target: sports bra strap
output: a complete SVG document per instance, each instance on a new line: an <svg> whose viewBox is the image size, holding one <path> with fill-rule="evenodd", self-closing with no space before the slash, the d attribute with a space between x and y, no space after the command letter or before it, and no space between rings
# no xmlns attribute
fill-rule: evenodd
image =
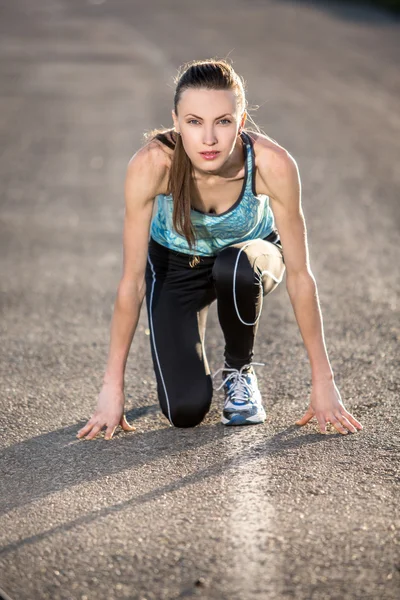
<svg viewBox="0 0 400 600"><path fill-rule="evenodd" d="M175 148L175 144L164 134L166 133L159 133L154 137L166 145L171 149L173 149Z"/></svg>

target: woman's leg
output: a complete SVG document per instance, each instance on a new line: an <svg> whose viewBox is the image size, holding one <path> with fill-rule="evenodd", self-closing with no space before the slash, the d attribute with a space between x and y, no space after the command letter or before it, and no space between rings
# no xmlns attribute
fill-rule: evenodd
<svg viewBox="0 0 400 600"><path fill-rule="evenodd" d="M204 348L204 338L208 306L215 298L211 275L213 260L208 259L194 269L190 268L187 258L152 243L150 244L146 274L146 299L151 339L151 349L161 410L173 425L179 427L192 427L200 423L209 410L213 394L212 380Z"/></svg>
<svg viewBox="0 0 400 600"><path fill-rule="evenodd" d="M254 343L262 308L263 297L272 292L283 278L285 268L281 246L277 244L278 237L268 236L275 242L261 239L238 243L223 249L217 256L213 270L213 276L217 297L219 319L225 338L225 363L236 370L252 362Z"/></svg>

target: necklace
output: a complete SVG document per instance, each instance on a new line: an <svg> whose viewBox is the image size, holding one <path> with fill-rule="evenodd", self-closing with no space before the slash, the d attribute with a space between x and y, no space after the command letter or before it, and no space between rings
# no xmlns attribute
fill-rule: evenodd
<svg viewBox="0 0 400 600"><path fill-rule="evenodd" d="M201 262L199 256L195 255L194 254L192 258L189 262L190 267L194 267Z"/></svg>

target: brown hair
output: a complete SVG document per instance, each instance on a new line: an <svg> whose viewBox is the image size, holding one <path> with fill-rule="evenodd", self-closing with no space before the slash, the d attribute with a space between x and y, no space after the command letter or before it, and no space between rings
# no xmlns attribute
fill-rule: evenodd
<svg viewBox="0 0 400 600"><path fill-rule="evenodd" d="M241 113L247 109L247 102L245 96L245 84L243 80L225 59L195 60L181 67L175 80L176 86L174 98L174 109L176 116L178 112L178 106L182 93L189 88L213 90L232 90L237 98ZM196 237L190 216L191 206L190 195L192 176L192 163L185 150L180 135L176 135L176 142L171 166L169 174L168 192L173 198L173 226L178 233L186 238L190 249L194 246ZM171 129L157 129L145 134L146 141L161 137L166 133L171 133Z"/></svg>

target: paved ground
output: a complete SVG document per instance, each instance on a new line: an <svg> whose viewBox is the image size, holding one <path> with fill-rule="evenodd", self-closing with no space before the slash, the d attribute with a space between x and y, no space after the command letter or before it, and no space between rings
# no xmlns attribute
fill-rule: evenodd
<svg viewBox="0 0 400 600"><path fill-rule="evenodd" d="M371 9L336 4L257 0L139 2L118 0L16 0L2 4L0 24L0 131L1 147L0 292L1 448L0 585L14 600L173 599L194 597L219 600L286 599L395 599L399 591L398 521L398 398L399 278L400 22ZM174 73L184 60L229 55L246 79L250 104L261 106L253 115L261 127L294 155L301 171L312 268L317 280L329 354L345 404L364 425L364 431L354 435L320 435L312 423L301 430L293 425L308 404L310 368L284 284L265 302L254 360L268 363L257 371L269 417L264 426L226 429L219 422L222 397L217 393L210 413L200 427L184 430L171 428L158 408L144 307L127 368L127 417L137 425L136 433L117 432L112 442L76 440L76 433L94 410L107 352L109 322L120 272L124 174L129 158L139 146L143 130L170 123ZM214 304L209 315L206 347L212 371L220 367L223 347Z"/></svg>

